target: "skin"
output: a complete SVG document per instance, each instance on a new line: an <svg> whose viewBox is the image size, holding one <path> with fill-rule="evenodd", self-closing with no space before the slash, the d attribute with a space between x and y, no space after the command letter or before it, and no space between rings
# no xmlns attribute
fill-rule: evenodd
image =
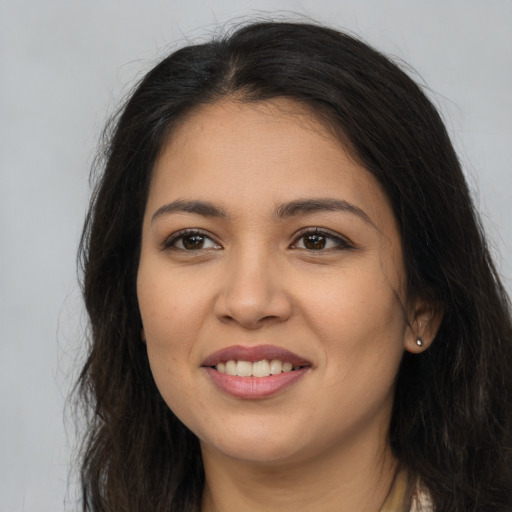
<svg viewBox="0 0 512 512"><path fill-rule="evenodd" d="M303 106L281 99L258 104L225 100L206 106L184 120L172 135L156 163L145 214L137 286L145 342L155 382L168 406L200 438L206 477L203 510L228 511L308 510L323 511L378 511L388 494L397 466L387 442L395 379L404 350L416 352L425 349L433 338L426 309L418 300L411 305L404 293L405 276L399 231L389 203L379 184ZM219 391L201 365L207 356L220 349L239 344L248 346L271 344L290 350L312 363L305 375L290 387L269 398L246 400ZM355 211L301 211L279 217L275 206L299 200L325 198L347 202ZM187 211L165 211L165 204L189 200L212 203L225 212L222 217ZM314 250L305 245L315 228L328 232L325 248ZM178 237L184 228L200 232L201 248L190 249L191 237ZM417 335L424 337L423 348L415 344Z"/></svg>

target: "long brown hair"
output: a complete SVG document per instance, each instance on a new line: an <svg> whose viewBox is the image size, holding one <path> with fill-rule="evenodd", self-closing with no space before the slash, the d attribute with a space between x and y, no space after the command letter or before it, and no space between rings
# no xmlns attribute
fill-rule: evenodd
<svg viewBox="0 0 512 512"><path fill-rule="evenodd" d="M436 511L458 512L512 510L512 330L508 299L492 263L461 167L439 115L420 87L391 61L356 38L312 23L253 23L206 44L188 46L168 56L144 77L105 131L103 157L80 248L83 293L91 325L89 355L79 380L80 399L89 413L81 467L84 511L199 511L204 478L198 440L174 415L161 398L152 377L144 345L140 341L141 322L135 288L144 210L154 161L174 126L198 106L231 95L239 101L260 101L283 96L308 105L322 122L329 124L352 153L379 181L388 195L401 230L409 296L420 296L445 313L435 343L421 355L405 354L398 374L389 441L398 460L429 489Z"/></svg>

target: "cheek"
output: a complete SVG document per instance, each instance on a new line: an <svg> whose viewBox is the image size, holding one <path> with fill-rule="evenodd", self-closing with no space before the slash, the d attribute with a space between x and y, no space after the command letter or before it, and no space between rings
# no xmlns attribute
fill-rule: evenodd
<svg viewBox="0 0 512 512"><path fill-rule="evenodd" d="M345 425L351 423L358 428L375 417L381 417L379 411L387 411L392 401L395 379L402 358L406 323L400 307L389 284L383 281L372 281L371 287L361 286L362 280L349 285L349 281L345 281L345 293L334 292L325 299L323 310L318 308L316 313L311 311L311 322L315 322L315 329L323 343L326 392L332 393L331 407L325 413L335 425ZM319 311L323 311L323 321L319 323L312 319L320 318ZM334 412L332 409L332 402L338 404ZM351 419L347 420L346 411L350 411Z"/></svg>
<svg viewBox="0 0 512 512"><path fill-rule="evenodd" d="M407 324L402 308L390 283L377 266L372 270L371 266L359 269L351 268L350 272L325 280L319 288L322 293L311 293L302 300L304 314L309 328L317 333L318 338L322 341L324 358L327 366L333 370L333 376L351 378L358 374L363 378L373 379L381 377L385 380L392 381L402 356Z"/></svg>
<svg viewBox="0 0 512 512"><path fill-rule="evenodd" d="M146 339L157 349L162 351L168 349L179 353L190 347L191 341L202 323L204 316L208 310L209 294L205 286L202 286L185 273L175 272L169 277L169 271L164 268L160 270L156 264L151 266L150 272L144 268L140 269L137 283L138 299Z"/></svg>
<svg viewBox="0 0 512 512"><path fill-rule="evenodd" d="M162 396L170 408L179 416L186 407L186 403L196 399L191 391L193 387L192 374L201 364L197 354L198 342L208 314L211 309L211 291L206 283L201 284L185 272L176 271L171 274L165 264L161 264L157 259L141 261L137 282L137 294L151 370L157 386Z"/></svg>
<svg viewBox="0 0 512 512"><path fill-rule="evenodd" d="M382 330L381 336L385 336L390 330L396 333L398 328L402 333L406 323L402 308L395 292L395 287L381 270L379 265L367 265L353 266L345 271L334 272L316 280L315 285L307 287L303 283L298 289L301 297L300 301L309 321L315 324L317 329L323 329L328 338L342 336L347 333L358 333L362 335L373 330L377 331Z"/></svg>

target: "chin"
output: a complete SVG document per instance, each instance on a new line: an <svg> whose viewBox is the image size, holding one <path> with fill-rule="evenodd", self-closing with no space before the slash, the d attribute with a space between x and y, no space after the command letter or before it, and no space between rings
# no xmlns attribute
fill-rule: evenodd
<svg viewBox="0 0 512 512"><path fill-rule="evenodd" d="M267 465L275 465L282 464L293 461L296 457L295 450L282 445L278 446L269 445L265 446L258 444L258 446L250 446L244 443L230 443L226 446L216 446L210 445L210 450L214 450L221 453L225 456L235 460L247 463ZM202 449L204 449L202 441L201 443Z"/></svg>
<svg viewBox="0 0 512 512"><path fill-rule="evenodd" d="M267 429L254 431L245 427L239 427L236 431L230 430L226 430L221 437L217 437L215 440L205 439L200 441L202 450L210 452L216 452L230 458L250 463L261 464L274 464L285 463L296 459L303 450L304 447L298 443L293 441L294 437L290 431L280 430L273 428L271 432Z"/></svg>

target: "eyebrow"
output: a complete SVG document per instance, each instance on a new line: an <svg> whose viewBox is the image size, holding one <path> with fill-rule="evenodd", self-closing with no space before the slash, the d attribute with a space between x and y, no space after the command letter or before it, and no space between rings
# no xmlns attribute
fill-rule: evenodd
<svg viewBox="0 0 512 512"><path fill-rule="evenodd" d="M344 200L329 198L315 198L313 199L300 199L289 202L276 205L274 215L280 219L284 219L303 214L331 211L338 211L353 214L359 217L366 223L376 228L376 226L369 216L360 208ZM210 202L198 200L184 200L178 199L170 203L163 205L155 211L152 217L151 222L155 221L158 217L175 213L191 213L206 217L226 218L227 214L221 207Z"/></svg>
<svg viewBox="0 0 512 512"><path fill-rule="evenodd" d="M360 208L346 201L332 198L319 198L317 199L300 199L296 200L276 206L276 216L283 219L297 215L302 214L331 211L338 211L353 214L359 217L368 224L376 228L376 226L369 216Z"/></svg>
<svg viewBox="0 0 512 512"><path fill-rule="evenodd" d="M179 199L162 206L156 210L152 217L151 222L155 221L159 217L166 214L179 213L192 213L207 217L226 217L226 213L220 207L208 202L196 200L179 200Z"/></svg>

